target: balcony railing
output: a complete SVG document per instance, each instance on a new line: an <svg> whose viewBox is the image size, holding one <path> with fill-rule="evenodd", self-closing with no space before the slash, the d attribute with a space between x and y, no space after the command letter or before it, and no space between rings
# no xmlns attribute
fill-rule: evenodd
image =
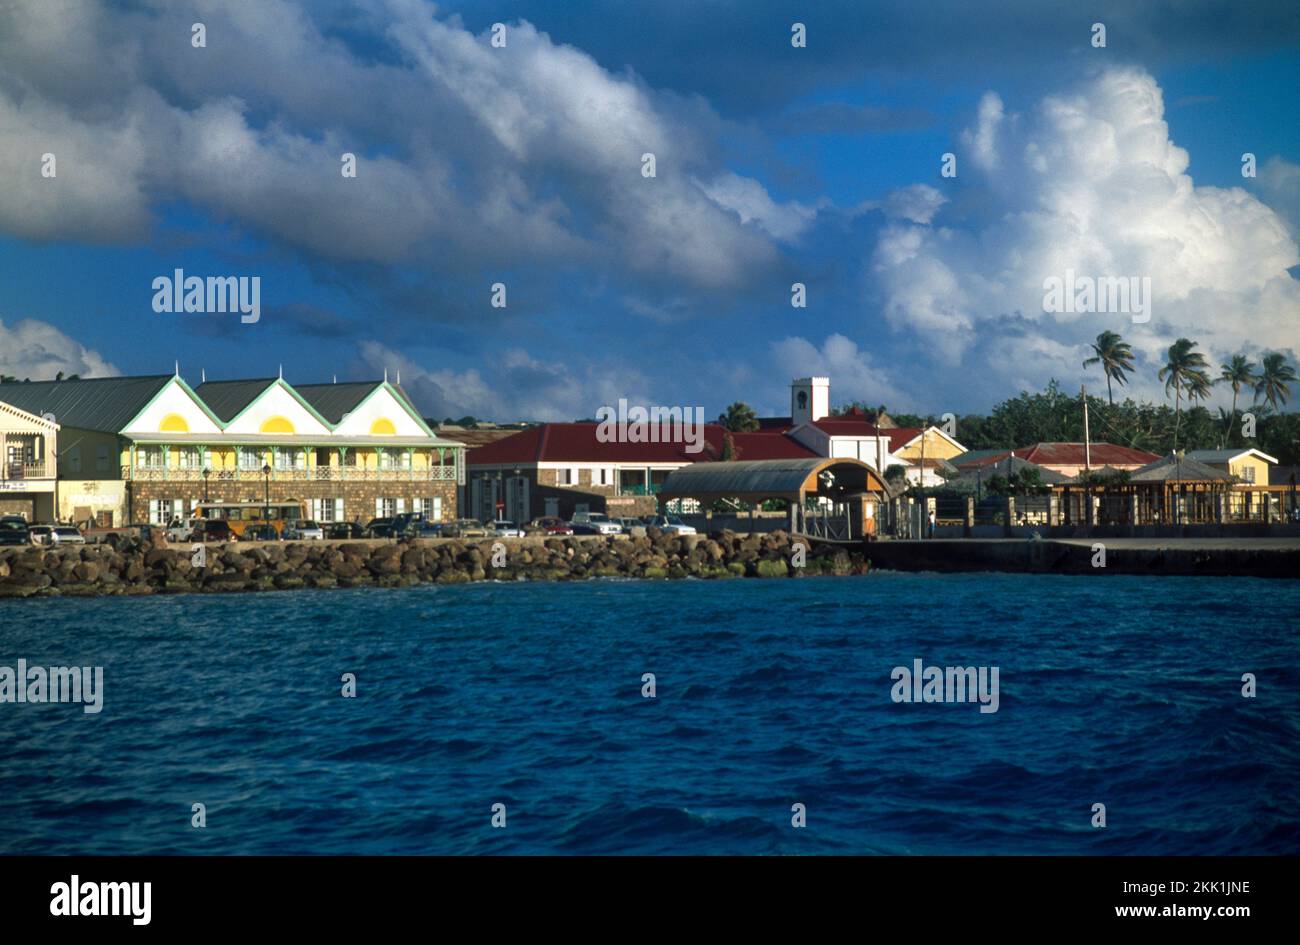
<svg viewBox="0 0 1300 945"><path fill-rule="evenodd" d="M447 465L412 469L372 469L352 467L323 467L292 469L272 469L269 475L272 482L320 482L341 481L346 482L457 481L456 466ZM203 481L202 469L191 468L135 467L134 474L128 465L122 468L122 478L140 481ZM265 475L260 468L243 470L216 469L210 471L209 483L240 482L255 483L264 481Z"/></svg>
<svg viewBox="0 0 1300 945"><path fill-rule="evenodd" d="M11 480L53 478L52 469L48 473L46 463L4 463L0 470L4 479Z"/></svg>

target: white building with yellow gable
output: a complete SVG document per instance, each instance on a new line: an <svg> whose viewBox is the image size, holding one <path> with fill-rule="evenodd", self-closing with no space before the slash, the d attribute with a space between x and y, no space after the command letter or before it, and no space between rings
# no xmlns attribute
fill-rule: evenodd
<svg viewBox="0 0 1300 945"><path fill-rule="evenodd" d="M293 385L280 378L205 382L193 389L177 374L0 385L0 401L13 392L15 408L53 417L62 429L58 447L59 518L107 526L145 521L160 524L191 515L199 502L300 505L302 517L324 522L367 520L418 511L434 522L455 520L457 485L463 481L463 445L434 435L399 385L383 381Z"/></svg>

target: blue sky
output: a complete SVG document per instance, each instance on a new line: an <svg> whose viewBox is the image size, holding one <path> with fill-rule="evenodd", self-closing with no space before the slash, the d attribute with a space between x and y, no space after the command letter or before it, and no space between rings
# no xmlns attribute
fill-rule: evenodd
<svg viewBox="0 0 1300 945"><path fill-rule="evenodd" d="M1237 352L1300 351L1297 226L1300 221L1300 12L1274 3L1040 4L897 3L424 3L420 1L175 3L19 2L0 14L0 373L23 375L168 372L177 359L186 378L284 375L299 383L397 374L428 415L550 419L581 418L618 399L719 410L736 398L783 413L792 376L829 374L835 403L855 399L933 413L975 411L1050 379L1103 386L1080 367L1091 338L1118 329L1139 353L1133 392L1156 398L1158 354L1181 334L1197 340L1215 364ZM260 276L263 315L251 326L230 315L154 313L152 280L179 267L189 275ZM1042 282L1066 270L1153 280L1151 322L1109 312L1066 317L1042 311ZM359 156L355 180L338 173L341 152ZM808 308L790 307L791 283L807 284ZM507 308L490 307L492 283L507 285ZM806 24L807 48L790 46L792 23ZM943 153L957 155L957 177L939 176ZM57 155L57 177L40 177L42 154ZM1242 178L1242 153L1256 154L1258 177ZM489 45L494 22L507 24L505 49ZM640 156L656 153L657 177L641 176ZM205 23L207 47L190 44L192 22ZM1107 25L1106 48L1089 44L1096 21Z"/></svg>

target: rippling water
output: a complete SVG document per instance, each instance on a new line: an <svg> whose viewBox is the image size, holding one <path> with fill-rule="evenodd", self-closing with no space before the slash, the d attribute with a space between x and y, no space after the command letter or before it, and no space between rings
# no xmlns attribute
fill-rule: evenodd
<svg viewBox="0 0 1300 945"><path fill-rule="evenodd" d="M89 716L76 706L0 704L0 853L1300 853L1300 669L1296 664L1300 583L1239 579L879 574L861 578L669 583L620 581L128 599L0 601L0 665L103 665L105 709ZM918 658L937 665L999 665L1001 710L982 715L974 705L892 703L890 670ZM1240 696L1243 672L1258 675L1258 698ZM358 698L341 698L341 674L357 675ZM189 826L194 802L207 805L207 828ZM1107 805L1107 828L1089 825L1094 802ZM642 673L657 677L657 699L642 698ZM790 826L795 802L807 807L807 828ZM506 828L490 826L494 803L506 806Z"/></svg>

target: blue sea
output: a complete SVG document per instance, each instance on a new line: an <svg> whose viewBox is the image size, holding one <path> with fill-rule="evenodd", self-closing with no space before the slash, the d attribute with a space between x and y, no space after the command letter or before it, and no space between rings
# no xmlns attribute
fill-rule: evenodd
<svg viewBox="0 0 1300 945"><path fill-rule="evenodd" d="M0 602L0 665L103 665L104 709L95 716L69 704L0 704L0 854L1300 854L1300 582L1234 579L875 573L858 578L527 584ZM891 670L923 664L1000 667L1000 709L982 714L977 704L893 703ZM1256 674L1258 695L1242 697L1242 674ZM356 698L342 697L344 673L356 674ZM206 827L191 826L193 804L206 805ZM1091 825L1097 803L1106 805L1106 827ZM804 805L806 827L791 826L795 804ZM642 696L646 673L654 674L655 698ZM505 827L491 824L497 804L504 805Z"/></svg>

